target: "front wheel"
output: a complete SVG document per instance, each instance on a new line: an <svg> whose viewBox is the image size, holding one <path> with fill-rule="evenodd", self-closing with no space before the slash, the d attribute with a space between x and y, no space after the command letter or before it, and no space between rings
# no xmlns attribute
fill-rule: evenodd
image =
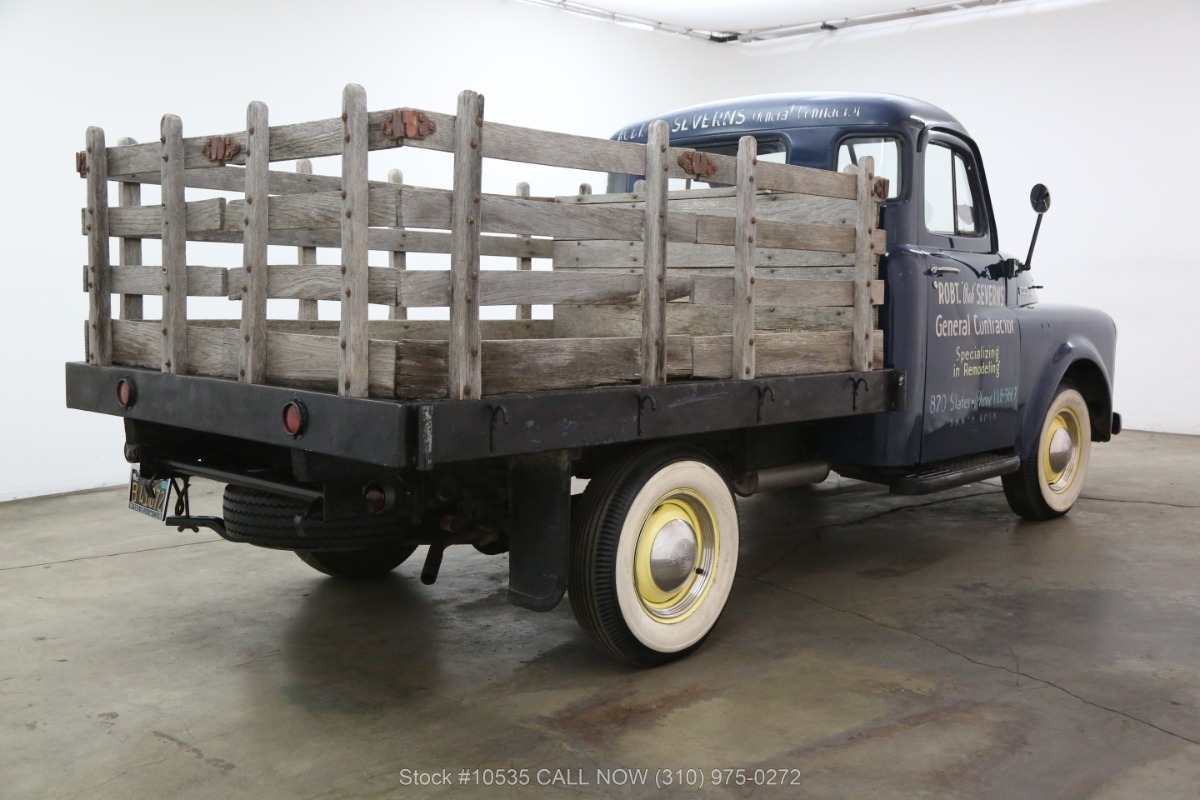
<svg viewBox="0 0 1200 800"><path fill-rule="evenodd" d="M1035 521L1044 521L1066 514L1081 494L1090 459L1091 441L1090 415L1085 400L1077 390L1064 383L1059 389L1045 415L1036 449L1030 457L1022 460L1019 470L1002 477L1006 498L1012 510L1023 518Z"/></svg>
<svg viewBox="0 0 1200 800"><path fill-rule="evenodd" d="M702 452L683 446L657 446L610 463L596 475L585 490L573 522L569 592L572 609L581 627L598 646L620 659L638 666L654 666L680 658L697 649L715 626L729 596L737 564L739 535L736 505L727 482Z"/></svg>

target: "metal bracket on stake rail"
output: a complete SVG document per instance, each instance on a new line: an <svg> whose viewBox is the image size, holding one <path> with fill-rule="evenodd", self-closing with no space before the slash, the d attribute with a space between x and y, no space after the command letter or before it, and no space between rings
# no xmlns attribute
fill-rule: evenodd
<svg viewBox="0 0 1200 800"><path fill-rule="evenodd" d="M405 138L418 140L426 138L430 134L437 131L437 123L422 112L412 109L405 108L392 111L384 120L381 130L385 137L394 140Z"/></svg>

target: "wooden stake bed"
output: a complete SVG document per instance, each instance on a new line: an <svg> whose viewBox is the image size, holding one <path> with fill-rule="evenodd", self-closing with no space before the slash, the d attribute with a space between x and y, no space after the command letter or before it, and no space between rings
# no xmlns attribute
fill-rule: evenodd
<svg viewBox="0 0 1200 800"><path fill-rule="evenodd" d="M736 157L670 148L665 123L653 125L647 146L488 123L481 95L462 92L455 116L420 110L422 126L397 125L400 108L369 112L362 87L347 86L340 118L271 127L266 104L250 103L246 130L219 136L184 137L178 117L163 117L160 142L105 147L104 131L90 128L81 162L89 187L82 223L89 242L84 284L89 294L88 362L363 397L473 400L494 395L634 384L645 386L715 379L734 380L879 369L883 343L875 318L885 287L876 277L886 238L878 227L880 187L866 158L852 175L756 161L754 139L746 136ZM511 196L481 193L486 158L647 176L644 192L533 197L524 183ZM453 152L452 191L404 185L397 170L388 181L369 180L370 153L402 146ZM189 259L188 241L241 244L240 267L201 266ZM188 296L223 296L241 304L240 320L188 319ZM718 188L668 192L668 178L685 178L701 162ZM411 269L410 253L449 253L448 271ZM299 320L269 319L269 299L299 299ZM449 322L406 320L406 308L448 307ZM140 244L144 238L162 239L162 265L144 265ZM340 177L315 174L308 158L340 156ZM519 320L480 320L482 306L515 306ZM143 319L143 296L162 296L162 320ZM141 183L162 184L162 203L141 206ZM291 263L268 263L271 245L298 247ZM339 319L317 320L318 300L340 302ZM237 193L234 197L188 199L189 188ZM529 320L532 305L553 305L554 320ZM509 270L480 268L488 255L511 259ZM388 252L388 267L367 266L370 250ZM120 184L120 205L109 208L107 182ZM119 237L120 264L109 263L109 237ZM386 319L368 319L369 304L387 307ZM112 293L122 297L119 318L113 320ZM271 169L279 161L299 161L292 171ZM341 256L323 256L315 248L338 248ZM553 270L530 269L549 259Z"/></svg>

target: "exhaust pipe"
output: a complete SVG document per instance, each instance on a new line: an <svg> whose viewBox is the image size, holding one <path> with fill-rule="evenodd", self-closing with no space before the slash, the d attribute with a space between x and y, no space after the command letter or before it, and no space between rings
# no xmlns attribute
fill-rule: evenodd
<svg viewBox="0 0 1200 800"><path fill-rule="evenodd" d="M747 472L734 482L734 490L738 495L746 497L762 492L766 492L803 485L821 483L827 478L830 471L829 464L824 462L804 462L785 466Z"/></svg>

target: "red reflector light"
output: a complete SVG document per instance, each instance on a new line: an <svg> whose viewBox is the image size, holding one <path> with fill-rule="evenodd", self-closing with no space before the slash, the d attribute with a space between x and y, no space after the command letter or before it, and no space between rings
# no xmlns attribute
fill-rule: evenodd
<svg viewBox="0 0 1200 800"><path fill-rule="evenodd" d="M306 425L307 419L306 411L303 405L298 401L292 401L285 405L282 414L282 419L285 430L291 436L299 436L303 432Z"/></svg>
<svg viewBox="0 0 1200 800"><path fill-rule="evenodd" d="M394 486L377 482L373 482L363 487L362 494L368 509L373 513L380 513L392 508L396 504L397 493Z"/></svg>
<svg viewBox="0 0 1200 800"><path fill-rule="evenodd" d="M134 403L136 399L136 390L132 381L123 377L117 382L116 389L117 398L120 405L125 408L131 407Z"/></svg>
<svg viewBox="0 0 1200 800"><path fill-rule="evenodd" d="M375 513L379 513L388 507L388 494L385 489L381 485L373 483L364 488L363 493L367 505L370 510Z"/></svg>

